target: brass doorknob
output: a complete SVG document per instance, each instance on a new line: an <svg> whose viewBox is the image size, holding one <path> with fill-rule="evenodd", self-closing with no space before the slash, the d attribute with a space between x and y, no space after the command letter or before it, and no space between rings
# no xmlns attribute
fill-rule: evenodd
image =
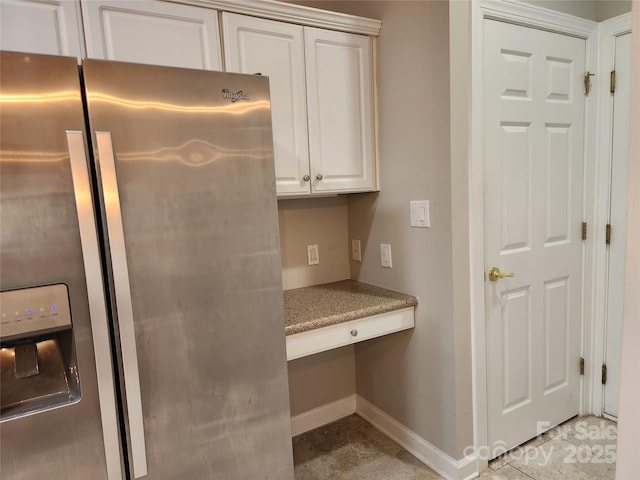
<svg viewBox="0 0 640 480"><path fill-rule="evenodd" d="M499 268L494 266L490 268L488 273L489 279L490 281L494 282L500 279L502 279L508 277L515 277L515 273L502 273L499 269Z"/></svg>

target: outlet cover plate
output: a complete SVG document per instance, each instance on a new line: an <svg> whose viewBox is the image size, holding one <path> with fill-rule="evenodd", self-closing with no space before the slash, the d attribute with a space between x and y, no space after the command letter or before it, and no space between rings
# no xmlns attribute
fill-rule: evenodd
<svg viewBox="0 0 640 480"><path fill-rule="evenodd" d="M388 268L392 268L392 264L391 245L389 244L380 244L381 264L382 267Z"/></svg>
<svg viewBox="0 0 640 480"><path fill-rule="evenodd" d="M314 265L318 265L319 263L319 254L318 245L307 245L308 263L309 266Z"/></svg>
<svg viewBox="0 0 640 480"><path fill-rule="evenodd" d="M354 239L353 238L351 242L352 260L355 261L360 262L362 261L361 250L361 244L360 240Z"/></svg>

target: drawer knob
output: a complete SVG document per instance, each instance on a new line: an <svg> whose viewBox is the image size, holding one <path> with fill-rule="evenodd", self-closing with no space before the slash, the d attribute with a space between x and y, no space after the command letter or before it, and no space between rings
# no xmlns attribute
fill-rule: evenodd
<svg viewBox="0 0 640 480"><path fill-rule="evenodd" d="M323 175L321 174L317 174L316 177L317 180L320 181L323 179Z"/></svg>
<svg viewBox="0 0 640 480"><path fill-rule="evenodd" d="M355 329L354 329L350 331L351 335L351 336L356 337L358 335L358 331Z"/></svg>
<svg viewBox="0 0 640 480"><path fill-rule="evenodd" d="M311 177L307 174L305 175L304 175L303 179L306 183L307 182L309 181Z"/></svg>

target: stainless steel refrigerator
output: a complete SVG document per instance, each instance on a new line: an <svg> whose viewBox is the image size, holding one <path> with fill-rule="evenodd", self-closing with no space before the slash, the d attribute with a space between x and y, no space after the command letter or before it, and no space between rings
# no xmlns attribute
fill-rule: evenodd
<svg viewBox="0 0 640 480"><path fill-rule="evenodd" d="M4 479L248 479L293 479L281 277L268 80L264 77L89 60L79 69L74 58L1 52L0 262L2 369L0 435L0 477Z"/></svg>

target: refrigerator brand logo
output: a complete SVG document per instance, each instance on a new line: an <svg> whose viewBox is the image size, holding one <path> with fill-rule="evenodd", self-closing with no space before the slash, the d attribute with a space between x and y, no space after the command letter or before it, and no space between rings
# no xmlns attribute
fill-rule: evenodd
<svg viewBox="0 0 640 480"><path fill-rule="evenodd" d="M249 96L245 94L244 93L243 91L239 91L234 93L227 89L223 89L222 92L223 97L227 99L231 99L232 104L241 100L247 101L249 100Z"/></svg>

